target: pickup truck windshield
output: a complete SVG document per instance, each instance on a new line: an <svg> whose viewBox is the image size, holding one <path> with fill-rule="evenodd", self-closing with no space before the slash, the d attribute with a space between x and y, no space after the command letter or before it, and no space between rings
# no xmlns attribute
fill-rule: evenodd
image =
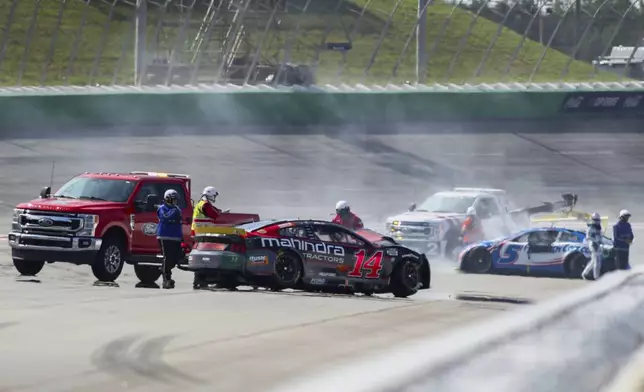
<svg viewBox="0 0 644 392"><path fill-rule="evenodd" d="M451 196L435 194L424 201L416 210L419 211L453 213L465 214L469 206L473 205L475 199L474 197L460 196Z"/></svg>
<svg viewBox="0 0 644 392"><path fill-rule="evenodd" d="M120 202L126 202L136 186L136 182L120 179L88 178L90 177L75 177L62 186L53 196L63 198L103 201Z"/></svg>

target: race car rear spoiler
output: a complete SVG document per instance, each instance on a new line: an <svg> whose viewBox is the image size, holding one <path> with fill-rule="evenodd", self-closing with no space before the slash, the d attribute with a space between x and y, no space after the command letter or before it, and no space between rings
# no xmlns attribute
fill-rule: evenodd
<svg viewBox="0 0 644 392"><path fill-rule="evenodd" d="M214 241L218 242L218 240L226 237L233 238L243 238L247 234L246 230L237 227L231 226L208 226L204 227L196 227L194 230L194 242L205 242Z"/></svg>
<svg viewBox="0 0 644 392"><path fill-rule="evenodd" d="M541 216L537 218L531 218L530 221L532 223L550 223L553 227L556 223L575 222L582 222L587 223L591 218L591 214L586 212L572 210L568 212L562 212L558 214L553 214L549 215ZM608 217L602 217L601 220L602 226L607 227L608 223Z"/></svg>
<svg viewBox="0 0 644 392"><path fill-rule="evenodd" d="M551 202L543 202L543 205L510 211L510 215L521 215L525 214L529 216L541 213L551 213L555 212L570 213L573 209L577 203L578 199L577 194L571 193L563 193L562 196L563 201Z"/></svg>

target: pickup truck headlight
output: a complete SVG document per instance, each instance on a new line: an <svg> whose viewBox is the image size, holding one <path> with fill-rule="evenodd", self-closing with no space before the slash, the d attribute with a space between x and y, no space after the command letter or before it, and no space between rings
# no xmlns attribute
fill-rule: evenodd
<svg viewBox="0 0 644 392"><path fill-rule="evenodd" d="M83 227L78 233L77 231L77 236L95 237L99 221L99 215L84 214L80 214L79 217L83 218Z"/></svg>
<svg viewBox="0 0 644 392"><path fill-rule="evenodd" d="M386 223L386 230L389 231L396 231L397 226L399 226L400 222L396 220L395 221L389 222Z"/></svg>
<svg viewBox="0 0 644 392"><path fill-rule="evenodd" d="M14 209L13 211L12 224L12 231L20 231L21 229L20 223L19 220L20 215L25 211L21 209Z"/></svg>

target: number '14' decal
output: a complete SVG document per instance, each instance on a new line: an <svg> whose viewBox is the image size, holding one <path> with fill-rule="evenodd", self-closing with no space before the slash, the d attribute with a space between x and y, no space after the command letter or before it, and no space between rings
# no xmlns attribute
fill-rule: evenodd
<svg viewBox="0 0 644 392"><path fill-rule="evenodd" d="M365 258L366 254L365 250L361 250L355 254L356 260L354 267L352 271L348 273L348 276L351 277L361 278L364 269L370 271L364 278L371 279L376 279L380 278L380 273L382 269L382 263L383 253L382 251L378 251L375 253L365 262Z"/></svg>

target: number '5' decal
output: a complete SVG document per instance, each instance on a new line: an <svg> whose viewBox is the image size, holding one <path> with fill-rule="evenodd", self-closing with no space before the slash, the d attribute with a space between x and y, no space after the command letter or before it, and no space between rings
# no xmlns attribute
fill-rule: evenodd
<svg viewBox="0 0 644 392"><path fill-rule="evenodd" d="M503 245L499 251L499 255L498 264L511 264L517 261L519 256L519 252L523 245L513 244L509 244L503 250Z"/></svg>
<svg viewBox="0 0 644 392"><path fill-rule="evenodd" d="M364 278L371 279L376 279L380 278L380 273L382 269L382 263L383 253L382 251L378 251L375 253L365 262L365 258L366 254L365 250L361 250L355 254L356 258L356 262L352 271L348 273L348 277L362 278L363 270L367 270L370 272Z"/></svg>

